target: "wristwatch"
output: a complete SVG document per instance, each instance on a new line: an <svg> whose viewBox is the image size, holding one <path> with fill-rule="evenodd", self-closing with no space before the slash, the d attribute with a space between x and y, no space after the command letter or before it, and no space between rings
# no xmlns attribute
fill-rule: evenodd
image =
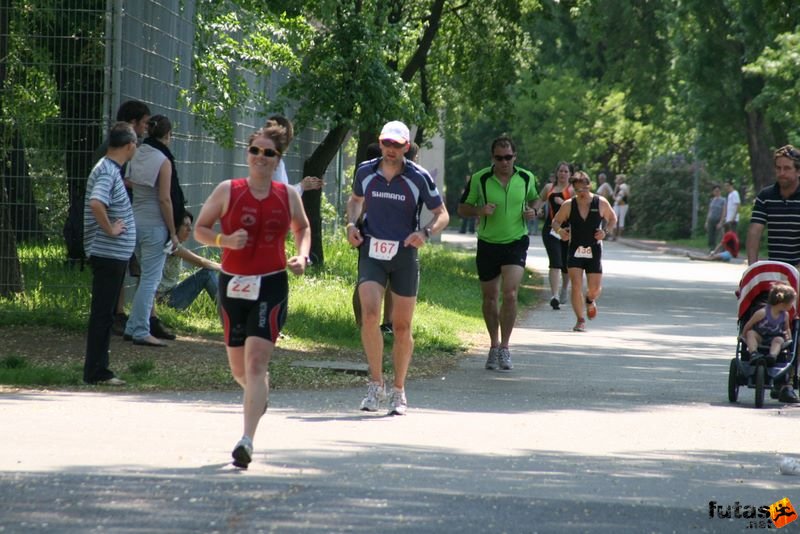
<svg viewBox="0 0 800 534"><path fill-rule="evenodd" d="M305 256L304 258L306 267L311 266L313 263L310 257L309 256Z"/></svg>
<svg viewBox="0 0 800 534"><path fill-rule="evenodd" d="M426 237L427 238L429 239L431 236L431 229L428 227L424 227L423 230Z"/></svg>

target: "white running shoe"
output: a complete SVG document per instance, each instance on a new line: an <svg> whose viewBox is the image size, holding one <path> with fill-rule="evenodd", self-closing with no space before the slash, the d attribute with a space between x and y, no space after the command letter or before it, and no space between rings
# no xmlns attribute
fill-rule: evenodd
<svg viewBox="0 0 800 534"><path fill-rule="evenodd" d="M366 397L361 401L360 410L363 411L375 412L379 410L381 404L382 404L387 400L387 395L384 384L370 381L368 385L368 391Z"/></svg>
<svg viewBox="0 0 800 534"><path fill-rule="evenodd" d="M389 405L389 410L388 415L406 415L407 407L407 401L404 389L400 390L393 388Z"/></svg>
<svg viewBox="0 0 800 534"><path fill-rule="evenodd" d="M498 370L498 347L491 347L488 356L487 360L485 364L485 369L490 370Z"/></svg>
<svg viewBox="0 0 800 534"><path fill-rule="evenodd" d="M509 370L513 369L513 365L511 361L510 350L506 347L501 347L498 352L499 366L501 370Z"/></svg>

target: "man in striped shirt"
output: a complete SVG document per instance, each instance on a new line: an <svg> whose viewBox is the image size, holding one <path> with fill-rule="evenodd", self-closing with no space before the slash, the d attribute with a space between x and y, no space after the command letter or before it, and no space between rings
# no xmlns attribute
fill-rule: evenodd
<svg viewBox="0 0 800 534"><path fill-rule="evenodd" d="M776 176L776 183L761 190L756 197L747 234L746 247L748 261L751 265L757 261L761 238L765 227L769 227L768 236L768 259L788 263L794 266L800 265L800 151L789 144L775 151L774 157Z"/></svg>
<svg viewBox="0 0 800 534"><path fill-rule="evenodd" d="M749 265L757 263L761 238L765 227L768 227L768 259L787 263L797 267L800 266L800 151L789 144L775 151L774 157L776 176L776 183L763 189L756 197L747 236L746 248ZM777 393L779 401L787 403L799 403L800 399L789 381L778 391L780 386L776 384L772 393L773 398ZM791 372L786 375L788 380L795 372Z"/></svg>
<svg viewBox="0 0 800 534"><path fill-rule="evenodd" d="M134 249L136 238L135 226L131 204L123 183L121 168L135 154L137 137L131 125L125 122L116 122L109 131L107 154L97 162L87 181L84 209L84 248L92 270L92 296L88 328L83 380L88 384L125 385L109 368L109 349L113 316L117 299L124 280L125 271Z"/></svg>

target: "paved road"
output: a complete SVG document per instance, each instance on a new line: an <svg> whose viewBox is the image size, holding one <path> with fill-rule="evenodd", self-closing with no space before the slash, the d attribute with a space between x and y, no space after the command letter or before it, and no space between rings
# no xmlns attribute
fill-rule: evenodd
<svg viewBox="0 0 800 534"><path fill-rule="evenodd" d="M239 396L231 393L156 394L24 392L0 395L0 532L381 532L737 532L747 530L750 520L709 518L709 501L732 506L767 506L786 496L800 506L800 477L780 476L775 465L782 454L800 454L800 410L771 402L762 410L753 409L751 392L743 391L740 405L729 405L726 398L727 365L732 356L735 325L733 292L743 266L697 262L611 242L606 248L605 288L598 317L583 334L570 332L575 319L570 310L552 311L546 304L523 317L513 339L514 371L506 373L484 371L484 353L473 355L448 376L408 384L410 415L392 418L355 411L363 391L277 392L256 438L256 461L246 473L229 467L229 452L240 431ZM528 262L541 271L547 266L536 238ZM447 240L470 239L455 234Z"/></svg>

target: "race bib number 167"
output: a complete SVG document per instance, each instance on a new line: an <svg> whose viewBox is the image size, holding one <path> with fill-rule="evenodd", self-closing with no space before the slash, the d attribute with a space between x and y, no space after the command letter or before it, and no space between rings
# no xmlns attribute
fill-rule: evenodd
<svg viewBox="0 0 800 534"><path fill-rule="evenodd" d="M386 240L371 238L369 246L369 257L380 260L391 260L397 253L399 246L399 241Z"/></svg>

